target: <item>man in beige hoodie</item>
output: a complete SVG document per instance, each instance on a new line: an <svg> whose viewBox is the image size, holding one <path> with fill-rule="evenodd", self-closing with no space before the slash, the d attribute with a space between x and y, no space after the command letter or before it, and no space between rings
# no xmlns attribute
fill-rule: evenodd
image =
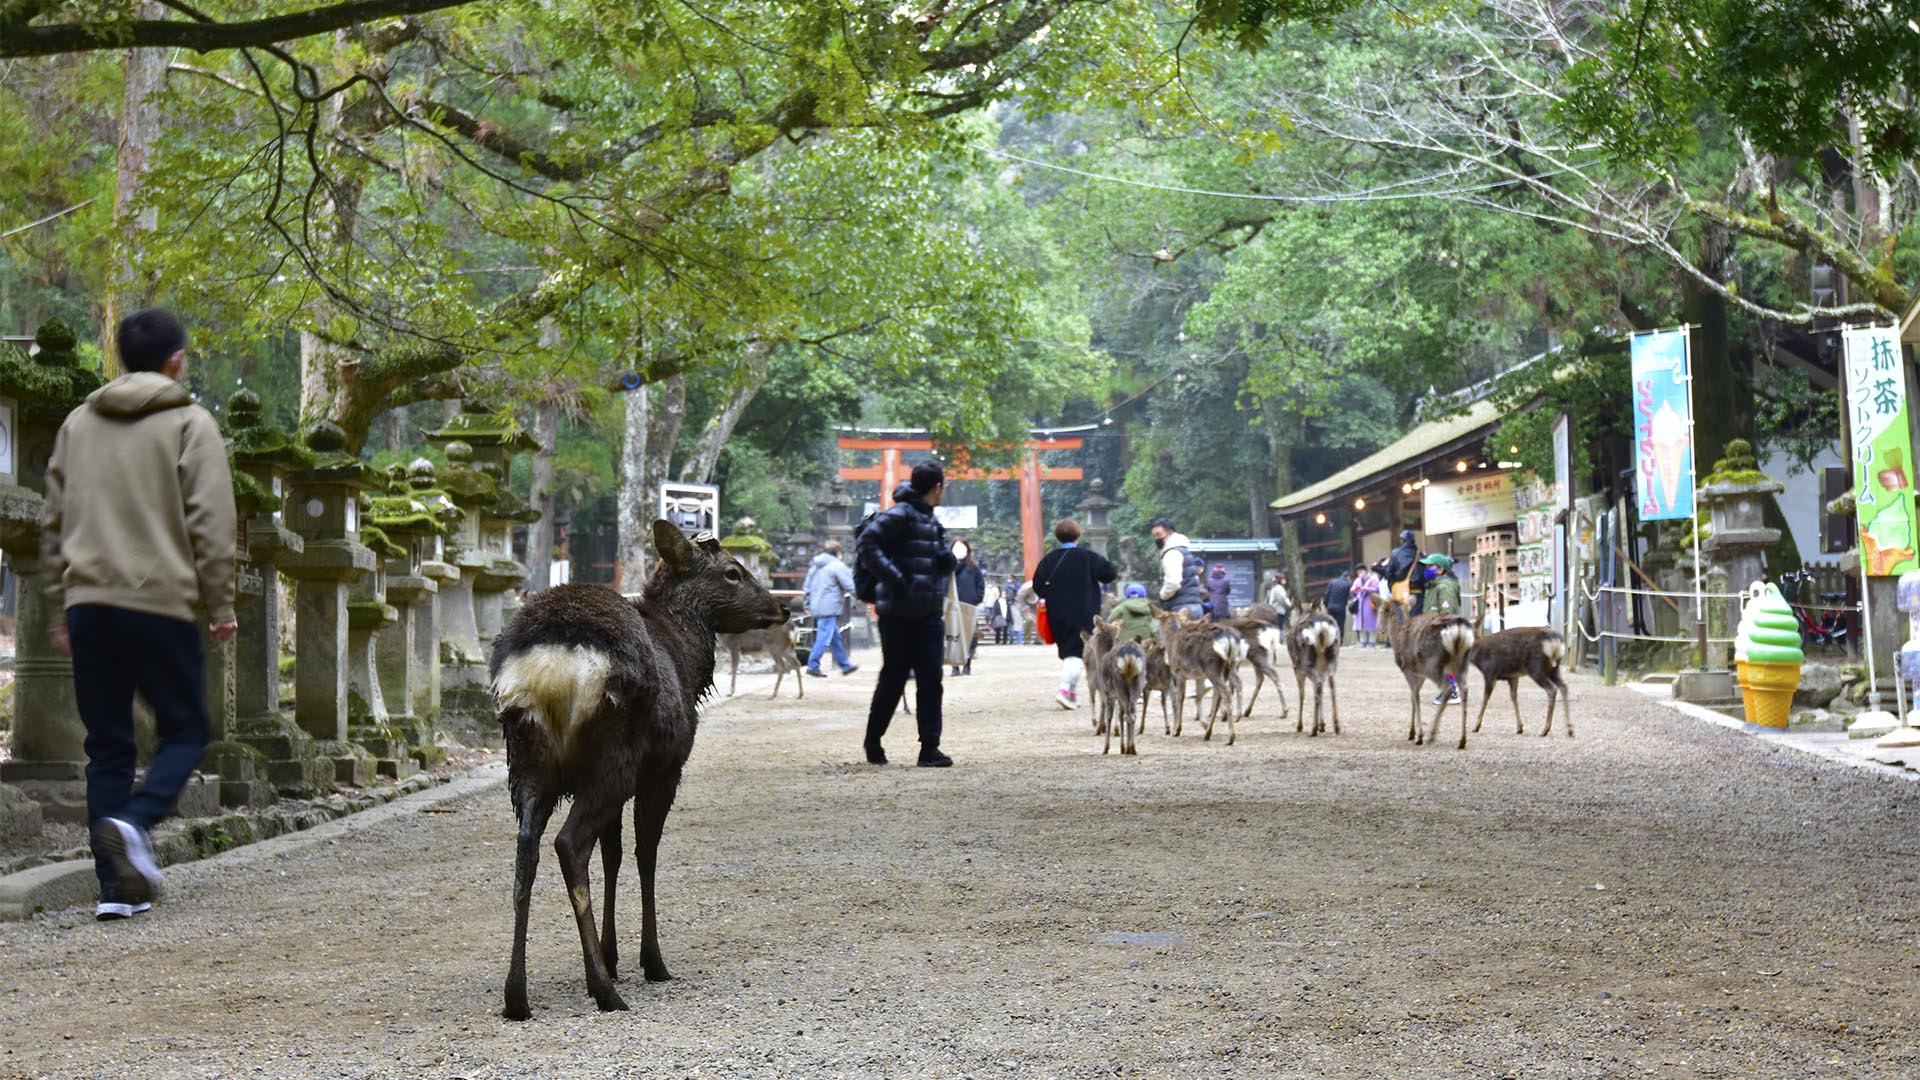
<svg viewBox="0 0 1920 1080"><path fill-rule="evenodd" d="M124 918L148 908L161 879L148 840L148 831L171 811L209 741L202 686L201 617L216 642L233 637L236 516L226 452L218 424L185 390L187 332L171 314L151 307L130 313L118 326L119 353L126 373L98 390L63 422L48 468L43 550L50 599L67 614L51 633L56 648L72 654L78 707L86 729L88 808L101 895L97 918ZM136 761L132 709L136 691L154 711L160 743L139 790L132 788Z"/></svg>

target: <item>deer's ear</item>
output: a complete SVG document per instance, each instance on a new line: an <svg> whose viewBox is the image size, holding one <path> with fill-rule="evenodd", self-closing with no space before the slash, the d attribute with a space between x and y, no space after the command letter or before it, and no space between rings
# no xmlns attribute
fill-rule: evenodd
<svg viewBox="0 0 1920 1080"><path fill-rule="evenodd" d="M655 549L662 560L677 573L683 573L690 568L694 560L695 550L680 529L666 520L656 520L652 527Z"/></svg>
<svg viewBox="0 0 1920 1080"><path fill-rule="evenodd" d="M710 554L717 555L722 554L723 550L717 539L713 534L703 532L696 537L695 542L697 547Z"/></svg>

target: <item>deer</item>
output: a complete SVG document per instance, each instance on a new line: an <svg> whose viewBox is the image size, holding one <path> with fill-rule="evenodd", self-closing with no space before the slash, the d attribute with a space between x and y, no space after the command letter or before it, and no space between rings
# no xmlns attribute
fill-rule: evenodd
<svg viewBox="0 0 1920 1080"><path fill-rule="evenodd" d="M1096 618L1094 630L1081 631L1083 668L1086 675L1085 684L1088 694L1088 706L1095 735L1107 733L1115 704L1110 699L1102 703L1102 697L1108 690L1098 675L1106 653L1118 643L1117 633L1102 633L1102 628L1109 626L1104 618Z"/></svg>
<svg viewBox="0 0 1920 1080"><path fill-rule="evenodd" d="M740 633L721 633L716 635L717 645L728 652L731 664L729 698L737 694L737 675L742 654L762 654L770 658L776 671L776 681L769 698L777 698L781 684L789 671L795 675L798 699L804 699L805 680L801 673L802 663L798 658L794 630L791 622L779 625Z"/></svg>
<svg viewBox="0 0 1920 1080"><path fill-rule="evenodd" d="M1468 655L1476 642L1472 623L1463 617L1434 613L1411 616L1409 602L1387 597L1380 605L1383 619L1391 620L1389 636L1394 658L1409 686L1411 706L1409 739L1420 745L1431 745L1436 741L1439 723L1450 700L1450 693L1441 697L1428 731L1422 737L1419 728L1421 686L1429 680L1447 691L1456 686L1460 689L1461 731L1458 750L1467 746L1467 688L1463 679Z"/></svg>
<svg viewBox="0 0 1920 1080"><path fill-rule="evenodd" d="M1263 619L1248 615L1228 620L1224 623L1241 635L1247 645L1247 662L1255 672L1256 684L1245 705L1241 718L1250 717L1256 700L1266 680L1273 681L1280 696L1282 721L1288 716L1288 709L1275 662L1282 648L1282 634L1277 624L1277 619ZM1265 605L1257 605L1270 611Z"/></svg>
<svg viewBox="0 0 1920 1080"><path fill-rule="evenodd" d="M1119 725L1119 754L1136 756L1139 751L1132 743L1136 725L1133 705L1135 698L1146 698L1146 653L1137 642L1121 642L1112 623L1104 623L1104 633L1114 637L1114 641L1100 656L1100 681L1109 706L1116 714L1106 728L1106 742L1100 746L1100 753L1104 753L1114 746L1114 728Z"/></svg>
<svg viewBox="0 0 1920 1080"><path fill-rule="evenodd" d="M1508 684L1516 718L1516 734L1524 734L1524 724L1518 707L1517 692L1519 678L1525 675L1546 691L1548 699L1546 725L1540 734L1544 737L1551 734L1556 697L1565 699L1566 730L1568 737L1573 737L1569 694L1562 670L1566 652L1565 638L1555 629L1540 627L1517 627L1492 634L1476 643L1469 654L1468 663L1483 675L1483 702L1473 728L1474 734L1479 732L1495 681L1504 681Z"/></svg>
<svg viewBox="0 0 1920 1080"><path fill-rule="evenodd" d="M1210 740L1216 721L1224 709L1229 729L1227 745L1233 745L1237 737L1236 722L1241 684L1238 673L1239 665L1247 659L1247 644L1240 634L1224 624L1191 620L1183 611L1159 614L1161 637L1173 676L1176 695L1173 734L1176 738L1182 733L1186 683L1190 681L1196 684L1196 716L1210 689L1215 698L1207 713L1203 740Z"/></svg>
<svg viewBox="0 0 1920 1080"><path fill-rule="evenodd" d="M568 584L533 594L495 640L490 660L492 689L507 749L508 787L517 820L514 893L514 935L503 1015L512 1020L527 1020L526 942L530 902L545 826L562 797L574 800L553 844L580 935L588 990L602 1012L628 1008L613 984L617 971L615 896L621 857L621 816L626 802L634 801L635 856L642 888L642 970L649 983L671 979L658 942L655 888L657 848L695 737L699 702L713 690L716 633L745 633L779 625L789 617L786 608L708 534L691 541L666 520L655 520L651 534L660 561L636 601L600 585ZM599 844L604 876L603 926L597 930L591 903L588 860Z"/></svg>
<svg viewBox="0 0 1920 1080"><path fill-rule="evenodd" d="M1159 691L1163 715L1163 734L1173 734L1168 699L1169 693L1179 693L1182 687L1175 679L1167 657L1164 645L1157 641L1143 642L1146 666L1144 687L1141 694L1140 721L1143 729L1151 693Z"/></svg>
<svg viewBox="0 0 1920 1080"><path fill-rule="evenodd" d="M1286 635L1286 646L1295 676L1300 715L1296 722L1296 732L1302 730L1307 712L1304 689L1307 681L1312 680L1315 690L1310 738L1325 730L1322 714L1323 690L1331 705L1333 734L1340 734L1335 676L1341 644L1339 624L1324 611L1324 605L1317 602L1311 606L1296 605L1291 612L1290 625Z"/></svg>

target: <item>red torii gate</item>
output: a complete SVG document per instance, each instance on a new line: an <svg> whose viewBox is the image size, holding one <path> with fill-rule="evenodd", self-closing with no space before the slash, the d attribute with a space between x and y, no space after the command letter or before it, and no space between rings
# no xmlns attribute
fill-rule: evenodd
<svg viewBox="0 0 1920 1080"><path fill-rule="evenodd" d="M1036 430L1024 447L1024 461L1010 469L978 469L956 461L945 470L948 480L1015 480L1019 481L1024 575L1029 579L1041 556L1042 539L1045 526L1040 490L1042 480L1083 480L1082 468L1044 465L1038 459L1042 451L1081 449L1084 444L1080 437L1062 436L1048 430ZM891 506L893 490L911 473L902 460L906 452L931 452L935 445L922 431L841 435L838 440L839 449L879 451L882 460L878 466L842 467L838 475L844 481L879 481L881 509ZM1084 427L1069 430L1086 431Z"/></svg>

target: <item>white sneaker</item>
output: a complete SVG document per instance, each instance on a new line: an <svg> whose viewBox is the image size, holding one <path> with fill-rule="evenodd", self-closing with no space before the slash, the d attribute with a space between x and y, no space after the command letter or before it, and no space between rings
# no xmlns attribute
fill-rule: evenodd
<svg viewBox="0 0 1920 1080"><path fill-rule="evenodd" d="M1061 689L1056 692L1056 700L1062 709L1073 710L1078 708L1077 695L1073 690Z"/></svg>
<svg viewBox="0 0 1920 1080"><path fill-rule="evenodd" d="M127 919L136 914L150 911L152 906L150 902L142 902L134 904L101 901L96 906L96 920L101 922Z"/></svg>
<svg viewBox="0 0 1920 1080"><path fill-rule="evenodd" d="M155 861L145 832L120 819L104 818L93 829L93 840L96 851L109 861L115 870L117 894L127 903L136 905L149 902L162 885L163 876Z"/></svg>

